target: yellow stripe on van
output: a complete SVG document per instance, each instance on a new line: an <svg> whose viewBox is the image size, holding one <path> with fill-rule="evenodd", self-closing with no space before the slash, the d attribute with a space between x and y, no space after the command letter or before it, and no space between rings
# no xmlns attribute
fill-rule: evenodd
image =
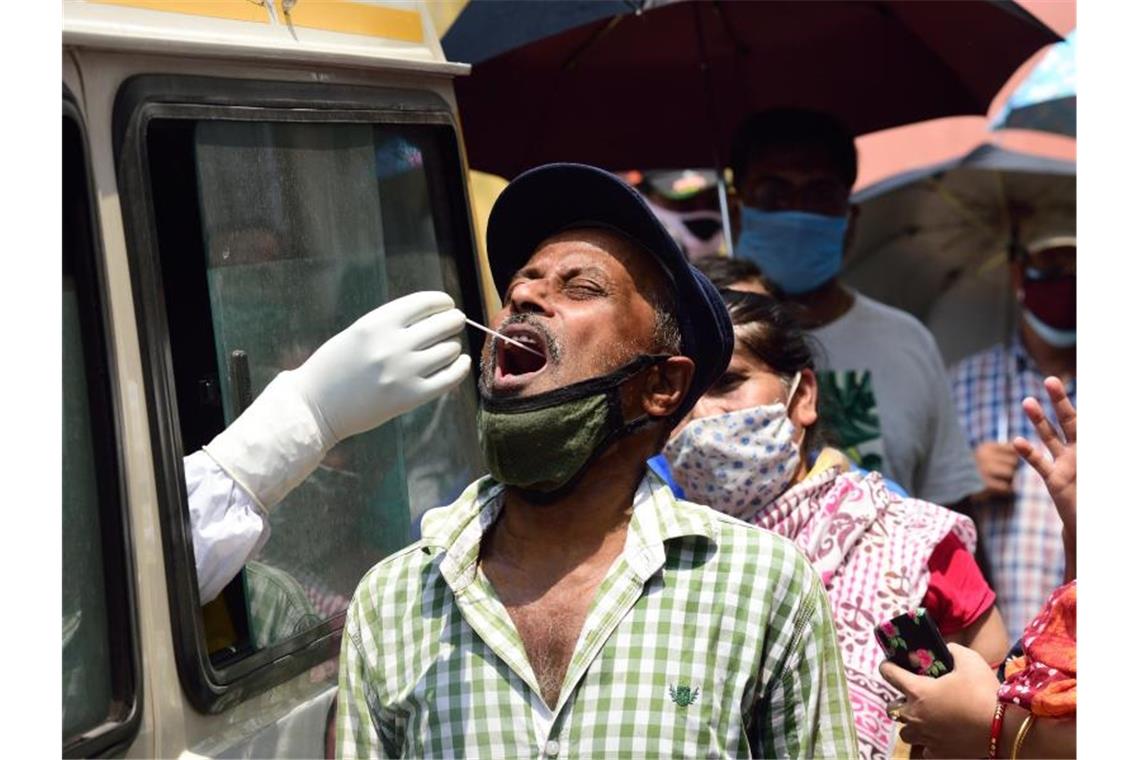
<svg viewBox="0 0 1140 760"><path fill-rule="evenodd" d="M296 0L287 16L284 12L283 0L277 0L278 18L298 27L391 39L407 42L420 43L424 42L424 32L419 12L367 4L346 0Z"/></svg>
<svg viewBox="0 0 1140 760"><path fill-rule="evenodd" d="M92 3L122 6L190 15L263 23L269 23L269 10L266 4L258 0L87 0Z"/></svg>

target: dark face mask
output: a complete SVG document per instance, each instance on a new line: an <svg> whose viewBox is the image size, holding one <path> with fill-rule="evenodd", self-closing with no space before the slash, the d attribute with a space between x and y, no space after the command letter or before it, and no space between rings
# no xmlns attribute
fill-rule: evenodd
<svg viewBox="0 0 1140 760"><path fill-rule="evenodd" d="M1077 308L1076 299L1077 287L1075 274L1065 275L1049 275L1027 268L1023 280L1023 306L1042 322L1052 328L1068 331L1076 328Z"/></svg>
<svg viewBox="0 0 1140 760"><path fill-rule="evenodd" d="M647 414L626 423L621 407L620 386L637 373L666 359L669 355L643 355L611 373L530 397L497 399L490 397L480 383L481 401L477 416L480 444L491 475L499 482L528 491L535 501L552 500L568 492L588 466L610 443L635 431L654 419Z"/></svg>

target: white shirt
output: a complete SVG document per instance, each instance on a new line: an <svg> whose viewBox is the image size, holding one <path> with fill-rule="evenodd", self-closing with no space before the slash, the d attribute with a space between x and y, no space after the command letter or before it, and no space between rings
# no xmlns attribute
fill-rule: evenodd
<svg viewBox="0 0 1140 760"><path fill-rule="evenodd" d="M939 504L952 504L983 488L974 459L961 429L943 361L930 331L911 315L853 292L855 302L849 311L833 322L811 332L823 354L816 359L820 372L821 399L830 391L841 402L837 413L826 418L832 434L861 467L880 470L913 496Z"/></svg>
<svg viewBox="0 0 1140 760"><path fill-rule="evenodd" d="M270 527L268 517L255 502L205 451L201 450L183 459L192 536L201 604L212 601L269 539Z"/></svg>

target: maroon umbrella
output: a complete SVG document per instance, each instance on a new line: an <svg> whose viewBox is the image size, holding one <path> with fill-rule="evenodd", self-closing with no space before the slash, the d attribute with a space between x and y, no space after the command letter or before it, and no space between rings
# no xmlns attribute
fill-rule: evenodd
<svg viewBox="0 0 1140 760"><path fill-rule="evenodd" d="M702 2L682 0L641 12L600 19L505 52L473 66L471 76L455 81L468 157L472 168L511 177L530 166L551 161L581 161L616 170L724 165L734 127L751 111L776 106L810 107L834 113L858 133L954 114L985 114L993 97L1019 64L1041 47L1061 39L1015 3L978 0L904 0L817 2Z"/></svg>

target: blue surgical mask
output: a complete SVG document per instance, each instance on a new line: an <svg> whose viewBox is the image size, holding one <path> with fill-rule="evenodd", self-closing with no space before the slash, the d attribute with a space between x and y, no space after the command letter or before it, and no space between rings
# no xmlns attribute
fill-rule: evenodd
<svg viewBox="0 0 1140 760"><path fill-rule="evenodd" d="M816 289L838 275L841 267L844 241L848 221L846 216L836 217L798 211L766 211L744 206L741 217L742 227L740 237L735 248L735 256L748 260L756 264L765 276L790 295L802 294Z"/></svg>

